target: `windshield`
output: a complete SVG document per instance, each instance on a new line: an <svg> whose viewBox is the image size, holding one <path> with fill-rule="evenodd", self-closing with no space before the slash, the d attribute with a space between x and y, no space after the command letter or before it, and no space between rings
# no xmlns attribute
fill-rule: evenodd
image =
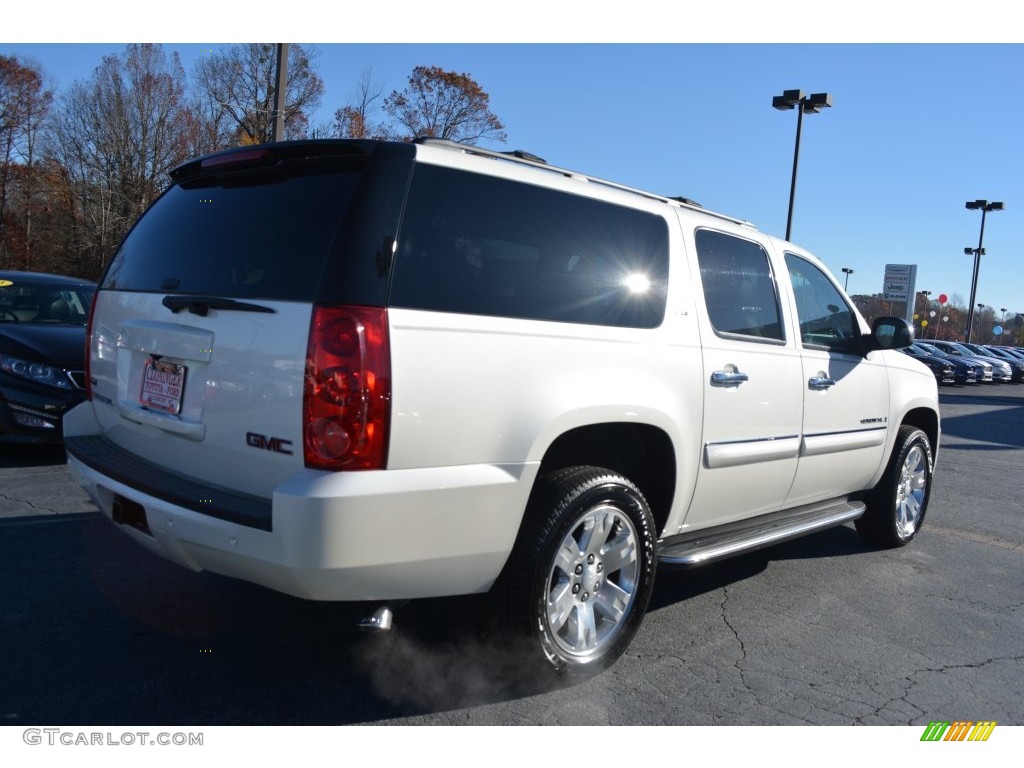
<svg viewBox="0 0 1024 768"><path fill-rule="evenodd" d="M982 348L985 355L994 356L1003 359L1012 359L1013 357L1010 353L1001 349L987 346Z"/></svg>
<svg viewBox="0 0 1024 768"><path fill-rule="evenodd" d="M63 284L50 280L14 276L8 273L7 277L0 278L0 323L58 324L63 325L86 325L90 303L96 290L94 286L86 284Z"/></svg>
<svg viewBox="0 0 1024 768"><path fill-rule="evenodd" d="M954 353L970 357L977 357L978 354L961 344L954 342L949 342L949 346Z"/></svg>

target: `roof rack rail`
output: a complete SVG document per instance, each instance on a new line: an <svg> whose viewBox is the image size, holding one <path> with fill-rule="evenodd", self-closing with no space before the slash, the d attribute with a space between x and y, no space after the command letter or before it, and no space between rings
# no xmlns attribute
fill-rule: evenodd
<svg viewBox="0 0 1024 768"><path fill-rule="evenodd" d="M683 203L687 205L692 206L699 208L703 208L700 203L688 198L681 196L675 196L670 198L670 199Z"/></svg>
<svg viewBox="0 0 1024 768"><path fill-rule="evenodd" d="M540 157L524 150L501 151L495 150L490 150L472 145L445 139L430 137L417 137L413 143L426 145L441 146L473 154L477 154L502 159L512 159L523 160L533 164L547 165L546 161Z"/></svg>
<svg viewBox="0 0 1024 768"><path fill-rule="evenodd" d="M521 159L529 160L536 163L547 164L545 160L542 158L526 151L522 150L512 150L501 154L509 155Z"/></svg>
<svg viewBox="0 0 1024 768"><path fill-rule="evenodd" d="M706 209L694 201L684 197L668 197L585 174L548 164L541 158L521 150L506 152L486 149L463 143L430 137L417 137L412 143L441 147L466 153L524 164L571 178L575 178L638 195L648 199L671 203L695 209L728 221L745 226L752 227L751 223L745 220Z"/></svg>

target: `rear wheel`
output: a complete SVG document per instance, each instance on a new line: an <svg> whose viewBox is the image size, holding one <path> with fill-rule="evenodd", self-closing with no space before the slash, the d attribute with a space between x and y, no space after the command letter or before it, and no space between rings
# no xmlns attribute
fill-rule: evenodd
<svg viewBox="0 0 1024 768"><path fill-rule="evenodd" d="M896 547L907 545L917 534L925 516L930 493L933 463L930 441L924 431L904 424L899 430L897 441L882 479L867 500L867 511L855 524L858 531L865 539L881 546Z"/></svg>
<svg viewBox="0 0 1024 768"><path fill-rule="evenodd" d="M558 672L572 676L586 676L604 669L622 654L639 628L652 591L655 571L655 526L649 506L640 491L629 480L609 470L583 467L561 470L541 479L531 498L523 530L497 589L503 593L508 628L528 642Z"/></svg>

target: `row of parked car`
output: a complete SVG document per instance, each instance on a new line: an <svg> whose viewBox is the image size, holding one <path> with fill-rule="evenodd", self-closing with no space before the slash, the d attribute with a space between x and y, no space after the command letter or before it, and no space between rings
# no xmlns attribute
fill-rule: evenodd
<svg viewBox="0 0 1024 768"><path fill-rule="evenodd" d="M940 385L961 385L983 383L1018 383L1024 380L1024 348L1009 346L997 346L936 340L916 342L901 351L923 363L931 370Z"/></svg>

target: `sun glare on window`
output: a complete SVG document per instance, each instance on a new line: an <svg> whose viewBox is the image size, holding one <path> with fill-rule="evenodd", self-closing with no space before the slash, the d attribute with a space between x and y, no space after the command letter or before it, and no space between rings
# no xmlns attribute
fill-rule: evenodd
<svg viewBox="0 0 1024 768"><path fill-rule="evenodd" d="M625 276L622 281L622 285L631 293L636 294L642 294L647 293L650 289L651 285L647 276L639 273L632 273Z"/></svg>

